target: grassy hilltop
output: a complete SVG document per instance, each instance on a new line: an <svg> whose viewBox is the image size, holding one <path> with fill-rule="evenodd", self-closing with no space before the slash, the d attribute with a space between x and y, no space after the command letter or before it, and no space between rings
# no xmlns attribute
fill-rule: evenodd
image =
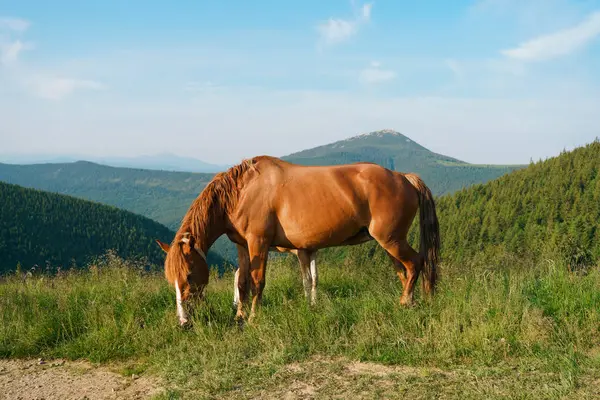
<svg viewBox="0 0 600 400"><path fill-rule="evenodd" d="M110 258L97 269L66 274L50 279L33 278L22 282L17 276L0 284L0 357L30 357L84 359L115 366L124 375L156 374L166 379L167 393L161 398L283 398L292 388L314 387L314 394L323 396L399 398L403 396L461 398L557 398L565 395L585 397L600 394L595 383L600 377L598 330L600 323L600 270L594 269L586 275L571 275L561 263L543 263L531 268L490 268L488 264L464 271L446 263L438 294L431 304L422 301L410 310L399 306L400 284L387 260L373 260L367 264L350 259L341 266L320 261L319 301L313 309L306 304L296 260L271 262L269 266L263 306L254 325L240 331L233 321L231 272L219 279L212 275L205 302L193 317L194 326L189 330L178 329L176 318L174 293L161 276L141 273L129 263Z"/></svg>

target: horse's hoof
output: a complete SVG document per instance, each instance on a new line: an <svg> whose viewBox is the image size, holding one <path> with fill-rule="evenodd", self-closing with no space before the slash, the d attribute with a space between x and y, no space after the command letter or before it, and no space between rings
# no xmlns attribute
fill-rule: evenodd
<svg viewBox="0 0 600 400"><path fill-rule="evenodd" d="M403 307L410 308L414 306L415 304L413 300L408 300L404 298L403 297L400 301L400 305Z"/></svg>

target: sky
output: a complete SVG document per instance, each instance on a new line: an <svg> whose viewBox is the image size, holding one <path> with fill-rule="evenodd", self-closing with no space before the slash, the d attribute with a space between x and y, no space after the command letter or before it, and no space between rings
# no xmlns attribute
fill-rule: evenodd
<svg viewBox="0 0 600 400"><path fill-rule="evenodd" d="M340 0L268 1L174 1L106 0L101 2L0 0L0 154L72 154L94 156L132 156L167 152L220 164L235 163L258 154L278 156L376 130L394 128L430 150L474 163L522 163L545 158L593 141L600 133L600 0L428 0L418 1L378 0L366 2Z"/></svg>

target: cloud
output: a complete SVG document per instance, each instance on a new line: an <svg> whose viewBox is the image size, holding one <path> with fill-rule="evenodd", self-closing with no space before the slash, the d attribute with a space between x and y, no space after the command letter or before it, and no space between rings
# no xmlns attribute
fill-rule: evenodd
<svg viewBox="0 0 600 400"><path fill-rule="evenodd" d="M381 63L376 61L372 61L370 66L362 70L359 77L360 81L366 84L375 84L384 82L392 80L396 77L396 73L391 70L381 69Z"/></svg>
<svg viewBox="0 0 600 400"><path fill-rule="evenodd" d="M538 37L523 43L515 48L501 51L502 54L507 57L524 61L542 61L567 55L580 49L590 42L600 34L600 12L594 12L586 19L577 25L571 28L564 29L554 33Z"/></svg>
<svg viewBox="0 0 600 400"><path fill-rule="evenodd" d="M24 32L30 27L31 23L26 20L18 18L6 17L0 17L0 29L6 29L17 32Z"/></svg>
<svg viewBox="0 0 600 400"><path fill-rule="evenodd" d="M60 100L71 94L77 90L101 90L105 89L105 85L97 81L67 78L61 78L40 76L36 76L28 80L27 85L32 91L38 97L50 100Z"/></svg>
<svg viewBox="0 0 600 400"><path fill-rule="evenodd" d="M354 19L350 19L330 18L326 21L321 23L317 26L317 30L320 36L320 41L325 44L330 45L338 44L348 39L357 33L361 25L370 21L372 7L372 3L368 3L360 7L358 14Z"/></svg>
<svg viewBox="0 0 600 400"><path fill-rule="evenodd" d="M18 57L22 50L26 47L24 43L17 39L16 41L8 43L0 43L0 63L6 66L16 63Z"/></svg>
<svg viewBox="0 0 600 400"><path fill-rule="evenodd" d="M14 39L14 35L19 36L29 28L30 22L23 19L8 17L0 17L0 65L8 66L16 63L22 51L33 47L30 43L26 43L19 39Z"/></svg>
<svg viewBox="0 0 600 400"><path fill-rule="evenodd" d="M362 16L364 20L370 20L371 13L372 7L372 3L366 3L368 4L364 4L362 8Z"/></svg>
<svg viewBox="0 0 600 400"><path fill-rule="evenodd" d="M0 67L6 67L8 74L4 75L2 84L18 91L24 91L31 95L48 100L60 100L80 90L102 90L107 87L103 84L94 80L63 77L56 77L56 74L41 70L34 65L29 65L25 63L19 63L19 58L24 50L34 49L33 43L24 41L20 38L32 23L24 19L8 17L0 17Z"/></svg>
<svg viewBox="0 0 600 400"><path fill-rule="evenodd" d="M328 21L318 26L318 30L320 34L323 41L328 44L335 44L343 41L347 39L356 33L357 29L356 24L352 21L345 20L341 19L336 19L330 18Z"/></svg>
<svg viewBox="0 0 600 400"><path fill-rule="evenodd" d="M445 65L449 68L457 79L463 79L464 75L464 69L462 65L457 60L453 59L446 59L445 61Z"/></svg>

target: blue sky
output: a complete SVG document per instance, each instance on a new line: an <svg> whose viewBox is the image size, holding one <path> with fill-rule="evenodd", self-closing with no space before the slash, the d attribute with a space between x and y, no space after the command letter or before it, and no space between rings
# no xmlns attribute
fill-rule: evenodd
<svg viewBox="0 0 600 400"><path fill-rule="evenodd" d="M217 163L234 163L256 154L282 155L374 130L394 128L434 151L476 163L523 163L558 154L561 150L588 143L600 134L600 25L600 0L557 0L359 1L185 1L173 2L108 0L103 2L0 0L0 138L3 144L0 153L73 154L95 156L151 154L169 152Z"/></svg>

